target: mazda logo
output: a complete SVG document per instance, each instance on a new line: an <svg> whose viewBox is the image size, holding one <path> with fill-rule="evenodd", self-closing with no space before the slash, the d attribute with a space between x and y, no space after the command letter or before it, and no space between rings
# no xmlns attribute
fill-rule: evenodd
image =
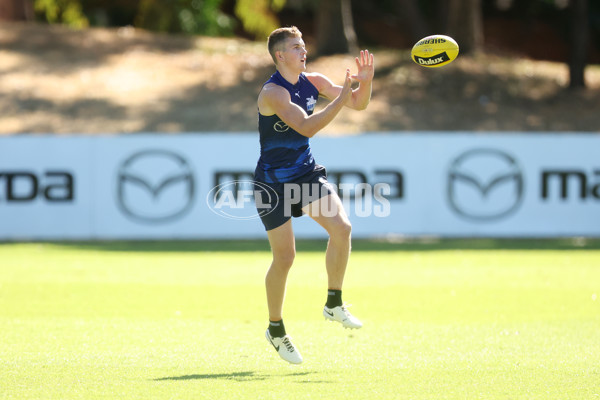
<svg viewBox="0 0 600 400"><path fill-rule="evenodd" d="M486 221L504 218L516 210L521 203L524 191L524 182L522 170L516 160L510 155L502 151L494 149L475 149L464 152L452 161L448 171L447 188L447 195L449 204L452 210L460 216L472 220Z"/></svg>
<svg viewBox="0 0 600 400"><path fill-rule="evenodd" d="M281 132L279 133L285 132L290 129L289 128L289 127L285 122L281 121L277 121L273 126L273 127L276 132Z"/></svg>
<svg viewBox="0 0 600 400"><path fill-rule="evenodd" d="M139 222L154 223L168 222L181 217L191 209L194 199L194 178L192 170L188 162L180 155L170 151L162 150L145 150L136 153L127 158L119 167L117 181L117 202L120 209L126 216Z"/></svg>

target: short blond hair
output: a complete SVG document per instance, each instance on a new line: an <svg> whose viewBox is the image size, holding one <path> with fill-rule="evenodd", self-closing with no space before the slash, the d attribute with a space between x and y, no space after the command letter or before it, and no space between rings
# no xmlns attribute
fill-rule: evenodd
<svg viewBox="0 0 600 400"><path fill-rule="evenodd" d="M275 52L281 50L281 45L288 39L297 37L301 38L302 34L299 29L295 26L288 27L279 28L275 30L269 35L267 43L269 52L275 64L277 64Z"/></svg>

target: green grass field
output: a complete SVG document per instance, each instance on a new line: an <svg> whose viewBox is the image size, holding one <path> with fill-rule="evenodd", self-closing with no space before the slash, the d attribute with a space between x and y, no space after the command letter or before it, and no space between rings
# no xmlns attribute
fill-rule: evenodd
<svg viewBox="0 0 600 400"><path fill-rule="evenodd" d="M280 359L264 337L267 319L263 281L271 257L265 241L220 242L10 243L0 244L0 397L4 399L418 399L600 399L600 240L452 240L391 244L355 240L344 291L344 300L354 305L351 310L366 324L362 330L350 331L323 320L321 314L326 295L323 241L299 241L296 262L290 275L284 315L287 329L304 356L304 364L292 367Z"/></svg>

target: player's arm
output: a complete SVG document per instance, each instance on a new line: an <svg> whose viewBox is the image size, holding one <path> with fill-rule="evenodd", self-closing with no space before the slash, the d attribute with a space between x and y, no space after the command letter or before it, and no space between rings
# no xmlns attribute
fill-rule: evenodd
<svg viewBox="0 0 600 400"><path fill-rule="evenodd" d="M361 51L360 58L356 58L357 69L357 74L350 77L359 82L358 88L353 90L351 96L345 105L356 110L362 110L366 109L370 101L372 89L372 82L374 75L374 56L367 50ZM329 99L335 98L339 93L342 87L333 83L330 79L323 75L318 73L306 74L309 79L319 91L321 95Z"/></svg>
<svg viewBox="0 0 600 400"><path fill-rule="evenodd" d="M259 96L258 104L261 114L268 115L277 114L282 121L302 135L309 137L313 136L331 122L343 107L347 101L352 92L350 75L350 71L347 71L344 85L339 92L327 106L309 116L302 108L292 102L288 91L276 85L268 85L264 87Z"/></svg>

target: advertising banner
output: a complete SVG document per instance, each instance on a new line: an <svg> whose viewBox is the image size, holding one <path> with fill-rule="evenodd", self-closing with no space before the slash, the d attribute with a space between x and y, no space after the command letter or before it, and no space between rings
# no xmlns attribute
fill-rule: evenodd
<svg viewBox="0 0 600 400"><path fill-rule="evenodd" d="M529 237L600 236L600 134L491 133L453 133L370 133L357 136L312 138L311 144L316 161L327 168L328 179L341 198L353 226L353 237L418 236L430 235L448 237ZM184 239L237 238L266 237L255 204L253 174L259 154L258 136L254 133L173 134L152 134L104 136L12 136L0 138L0 240ZM294 230L299 237L325 237L323 229L308 217L294 218ZM291 188L288 194L294 199L295 189Z"/></svg>

